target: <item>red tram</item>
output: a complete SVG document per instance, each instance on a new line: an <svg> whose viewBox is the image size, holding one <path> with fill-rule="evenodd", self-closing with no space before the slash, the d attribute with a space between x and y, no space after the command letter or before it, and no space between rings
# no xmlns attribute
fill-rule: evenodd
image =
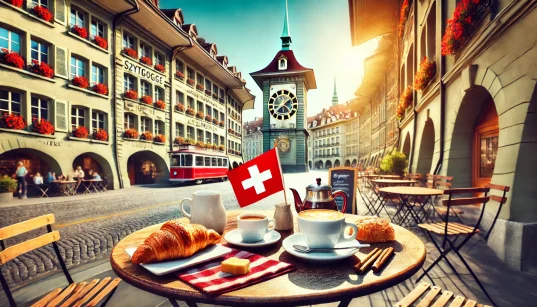
<svg viewBox="0 0 537 307"><path fill-rule="evenodd" d="M208 150L197 150L189 148L184 148L170 152L170 174L169 183L176 183L195 182L196 184L200 184L205 181L212 180L219 180L223 181L227 180L227 174L229 163L228 157L224 154L219 152Z"/></svg>

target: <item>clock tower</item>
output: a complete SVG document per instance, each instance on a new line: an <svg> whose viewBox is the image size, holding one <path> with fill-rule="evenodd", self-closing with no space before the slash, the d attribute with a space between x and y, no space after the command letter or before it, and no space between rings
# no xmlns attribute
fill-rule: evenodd
<svg viewBox="0 0 537 307"><path fill-rule="evenodd" d="M252 77L263 92L263 152L273 148L275 143L278 148L280 160L283 172L308 172L307 141L308 136L307 129L307 94L309 90L317 88L313 69L303 67L297 60L291 48L291 40L289 24L287 0L286 3L283 32L281 37L282 47L267 67L261 70L251 73Z"/></svg>

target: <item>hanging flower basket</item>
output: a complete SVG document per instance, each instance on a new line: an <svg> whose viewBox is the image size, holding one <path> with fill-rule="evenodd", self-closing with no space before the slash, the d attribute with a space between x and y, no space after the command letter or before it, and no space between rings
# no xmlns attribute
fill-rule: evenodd
<svg viewBox="0 0 537 307"><path fill-rule="evenodd" d="M105 129L100 129L95 132L94 137L95 140L103 141L107 141L108 139L108 135Z"/></svg>
<svg viewBox="0 0 537 307"><path fill-rule="evenodd" d="M86 127L82 126L78 126L72 133L74 137L79 138L85 139L88 138L89 133Z"/></svg>
<svg viewBox="0 0 537 307"><path fill-rule="evenodd" d="M182 137L176 137L174 141L174 144L180 145L185 144L185 139Z"/></svg>
<svg viewBox="0 0 537 307"><path fill-rule="evenodd" d="M155 107L159 108L160 109L165 109L166 107L166 103L164 101L160 100L159 100L155 103Z"/></svg>
<svg viewBox="0 0 537 307"><path fill-rule="evenodd" d="M87 79L88 78L86 78L82 76L77 76L72 79L73 86L74 85L78 87L86 89L89 87L89 83Z"/></svg>
<svg viewBox="0 0 537 307"><path fill-rule="evenodd" d="M33 73L43 76L47 78L53 78L54 76L54 69L50 67L47 63L43 62L39 62L35 60L32 60L32 65L29 70Z"/></svg>
<svg viewBox="0 0 537 307"><path fill-rule="evenodd" d="M436 75L436 63L434 60L429 62L425 56L421 63L414 79L414 89L421 92L425 89L430 82Z"/></svg>
<svg viewBox="0 0 537 307"><path fill-rule="evenodd" d="M164 73L165 71L165 66L160 64L157 64L153 67L158 71Z"/></svg>
<svg viewBox="0 0 537 307"><path fill-rule="evenodd" d="M161 134L157 134L156 136L155 134L154 141L160 143L164 143L166 142L166 138L165 136Z"/></svg>
<svg viewBox="0 0 537 307"><path fill-rule="evenodd" d="M24 1L22 0L9 0L8 2L12 5L17 7L20 8L22 7Z"/></svg>
<svg viewBox="0 0 537 307"><path fill-rule="evenodd" d="M400 19L398 27L398 33L400 38L403 36L406 24L410 11L410 1L408 0L404 0L404 1L401 7L400 15Z"/></svg>
<svg viewBox="0 0 537 307"><path fill-rule="evenodd" d="M152 60L148 57L145 56L140 58L140 62L149 66L152 66Z"/></svg>
<svg viewBox="0 0 537 307"><path fill-rule="evenodd" d="M141 102L145 104L152 105L153 103L153 99L149 96L145 95L147 96L142 96L140 100L141 100Z"/></svg>
<svg viewBox="0 0 537 307"><path fill-rule="evenodd" d="M81 27L77 25L76 25L71 28L71 32L75 34L84 39L85 39L88 37L88 33L86 29L86 28Z"/></svg>
<svg viewBox="0 0 537 307"><path fill-rule="evenodd" d="M149 141L152 141L153 139L153 134L151 132L147 131L146 131L141 134L141 139Z"/></svg>
<svg viewBox="0 0 537 307"><path fill-rule="evenodd" d="M196 87L197 90L202 91L204 90L204 85L202 84L197 84Z"/></svg>
<svg viewBox="0 0 537 307"><path fill-rule="evenodd" d="M204 114L200 111L196 113L196 117L199 119L203 119L204 118Z"/></svg>
<svg viewBox="0 0 537 307"><path fill-rule="evenodd" d="M32 10L33 14L34 14L39 18L48 22L52 22L51 21L53 17L52 13L45 7L38 5L36 5Z"/></svg>
<svg viewBox="0 0 537 307"><path fill-rule="evenodd" d="M193 86L195 82L194 81L193 79L189 78L187 80L187 84L190 84L188 85Z"/></svg>
<svg viewBox="0 0 537 307"><path fill-rule="evenodd" d="M179 103L175 105L175 110L179 111L180 112L184 112L185 110L185 108L183 104Z"/></svg>
<svg viewBox="0 0 537 307"><path fill-rule="evenodd" d="M104 95L108 95L108 89L107 85L100 83L96 83L93 87L93 91L99 94Z"/></svg>
<svg viewBox="0 0 537 307"><path fill-rule="evenodd" d="M2 128L4 128L16 130L24 130L26 127L26 123L23 117L19 115L15 114L10 114L4 113L4 114L0 121Z"/></svg>
<svg viewBox="0 0 537 307"><path fill-rule="evenodd" d="M178 70L175 74L176 77L182 80L184 80L184 76L185 77L183 72L179 71Z"/></svg>
<svg viewBox="0 0 537 307"><path fill-rule="evenodd" d="M131 48L124 47L126 48L123 49L123 53L128 56L134 59L136 59L138 58L138 54L137 51Z"/></svg>
<svg viewBox="0 0 537 307"><path fill-rule="evenodd" d="M50 122L43 118L39 119L40 120L35 119L33 120L32 129L35 132L45 135L52 135L55 133L55 129L53 125Z"/></svg>
<svg viewBox="0 0 537 307"><path fill-rule="evenodd" d="M139 135L137 130L133 128L131 128L126 130L125 129L124 136L126 138L133 139L137 139Z"/></svg>
<svg viewBox="0 0 537 307"><path fill-rule="evenodd" d="M10 51L6 48L2 48L2 54L0 54L0 63L20 69L22 69L25 65L25 61L23 57L17 53L15 52Z"/></svg>
<svg viewBox="0 0 537 307"><path fill-rule="evenodd" d="M124 94L125 98L136 100L138 97L138 93L136 91L132 90L127 90Z"/></svg>
<svg viewBox="0 0 537 307"><path fill-rule="evenodd" d="M108 44L107 40L102 37L98 36L95 36L93 40L94 43L100 47L107 50Z"/></svg>
<svg viewBox="0 0 537 307"><path fill-rule="evenodd" d="M413 97L413 90L412 86L408 86L402 94L400 100L400 105L405 109L411 106L412 105Z"/></svg>
<svg viewBox="0 0 537 307"><path fill-rule="evenodd" d="M192 108L187 108L186 113L187 115L194 116L195 114L195 110Z"/></svg>

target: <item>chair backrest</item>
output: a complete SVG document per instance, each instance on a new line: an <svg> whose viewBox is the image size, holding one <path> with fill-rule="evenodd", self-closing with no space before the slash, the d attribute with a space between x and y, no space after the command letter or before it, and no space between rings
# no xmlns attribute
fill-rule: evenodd
<svg viewBox="0 0 537 307"><path fill-rule="evenodd" d="M444 195L448 195L448 198L442 200L443 205L448 206L457 206L468 205L481 204L485 204L489 201L490 197L486 195L489 191L489 188L457 188L451 189L444 190ZM471 195L475 193L486 193L485 196L477 197L461 197L455 198L452 196L459 194L469 194Z"/></svg>
<svg viewBox="0 0 537 307"><path fill-rule="evenodd" d="M490 183L488 186L491 190L495 191L499 191L501 195L490 195L490 201L494 201L499 203L498 209L489 229L487 234L485 236L485 240L487 240L493 229L501 211L502 207L507 201L506 193L510 191L510 187L508 186L498 185Z"/></svg>
<svg viewBox="0 0 537 307"><path fill-rule="evenodd" d="M446 190L451 188L452 184L453 177L451 176L434 175L434 187L435 189Z"/></svg>
<svg viewBox="0 0 537 307"><path fill-rule="evenodd" d="M405 179L412 180L418 181L417 182L415 185L416 186L423 186L423 175L418 173L412 174L413 173L409 173L405 175Z"/></svg>
<svg viewBox="0 0 537 307"><path fill-rule="evenodd" d="M57 245L56 242L60 240L60 234L57 230L53 231L51 225L55 223L55 218L53 214L48 214L15 224L1 228L0 229L0 247L3 249L0 252L0 265L4 265L9 261L23 254L52 243L57 257L61 267L69 283L74 283L66 267ZM11 246L6 248L5 245L4 240L46 226L48 232L45 234ZM6 281L0 272L0 281L11 306L16 306Z"/></svg>
<svg viewBox="0 0 537 307"><path fill-rule="evenodd" d="M429 173L426 175L425 184L426 187L431 189L435 187L435 184L434 179L435 175Z"/></svg>

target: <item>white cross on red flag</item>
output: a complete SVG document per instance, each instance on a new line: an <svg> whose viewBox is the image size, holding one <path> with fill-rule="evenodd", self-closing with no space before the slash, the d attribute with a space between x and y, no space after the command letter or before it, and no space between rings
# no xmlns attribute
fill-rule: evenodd
<svg viewBox="0 0 537 307"><path fill-rule="evenodd" d="M232 186L240 207L244 207L250 205L284 189L283 182L282 173L278 155L276 149L272 149L267 152L241 165L241 166L227 172L228 178Z"/></svg>

